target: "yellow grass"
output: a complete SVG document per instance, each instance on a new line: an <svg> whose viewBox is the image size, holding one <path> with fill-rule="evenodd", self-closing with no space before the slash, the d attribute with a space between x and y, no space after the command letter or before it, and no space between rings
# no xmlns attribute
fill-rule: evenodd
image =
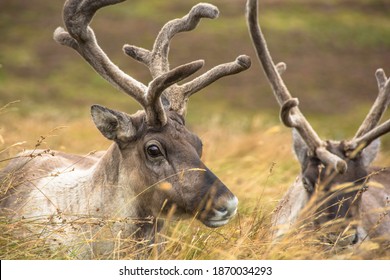
<svg viewBox="0 0 390 280"><path fill-rule="evenodd" d="M194 219L178 220L172 215L161 217L167 226L158 234L157 241L164 244L163 250L153 246L151 255L146 255L147 245L142 246L120 236L114 237L115 251L109 258L190 259L364 259L390 258L390 251L386 244L378 241L367 241L357 248L351 249L340 249L320 240L321 232L311 230L305 223L294 229L277 243L272 244L270 238L270 218L277 202L292 182L299 171L299 167L292 154L290 132L284 127L267 122L263 116L256 115L251 117L243 117L227 123L217 117L210 116L211 123L192 126L192 130L200 136L204 143L204 152L203 159L208 167L233 191L240 200L238 214L230 224L218 229L209 229ZM85 154L94 150L105 149L110 145L97 131L87 116L64 124L59 120L45 122L41 120L31 119L23 119L24 134L12 129L14 122L9 125L2 124L2 136L1 155L2 165L18 151L24 148L33 148L38 145L42 148L59 149L64 151ZM66 246L59 247L54 251L49 249L49 245L40 236L31 236L16 238L13 233L22 228L37 224L40 220L11 222L2 216L0 223L0 259L73 259L78 252L70 252ZM93 240L85 238L86 245ZM379 162L386 163L382 156ZM59 129L63 124L67 127ZM159 187L169 187L160 184ZM22 142L26 144L14 144Z"/></svg>

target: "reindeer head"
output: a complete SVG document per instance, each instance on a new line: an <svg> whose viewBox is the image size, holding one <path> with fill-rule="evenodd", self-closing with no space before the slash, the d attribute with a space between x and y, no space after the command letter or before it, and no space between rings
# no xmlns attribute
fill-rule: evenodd
<svg viewBox="0 0 390 280"><path fill-rule="evenodd" d="M365 189L369 174L368 167L375 158L379 148L379 137L390 131L390 119L378 126L380 120L387 108L390 100L390 79L387 79L383 70L379 69L376 74L379 90L378 96L368 115L352 140L334 141L325 141L320 138L298 108L299 103L297 99L292 97L281 77L287 66L283 62L275 65L269 52L264 36L261 31L257 18L257 0L247 0L247 15L249 31L257 54L272 88L275 97L281 108L280 116L282 123L293 130L294 151L301 165L301 172L300 179L302 187L306 190L308 196L315 200L311 204L319 214L315 216L315 223L322 224L340 218L357 218L361 192ZM355 236L350 240L356 242Z"/></svg>
<svg viewBox="0 0 390 280"><path fill-rule="evenodd" d="M344 161L346 165L346 169L341 173L332 166L318 158L313 152L309 150L306 143L294 128L293 131L293 149L299 161L301 168L300 180L303 187L309 196L316 200L315 205L319 214L314 222L319 225L340 218L350 219L358 216L359 207L362 193L367 187L369 173L368 169L371 163L375 158L379 149L379 140L374 142L351 157L345 141L325 141L325 146L326 150L335 155Z"/></svg>
<svg viewBox="0 0 390 280"><path fill-rule="evenodd" d="M91 112L95 125L105 137L115 142L121 161L121 169L118 173L119 178L124 176L131 179L131 186L124 187L135 188L135 192L144 196L145 209L153 208L153 212L158 212L165 206L176 205L177 211L196 215L206 226L215 227L223 225L236 213L238 199L227 188L201 161L202 141L185 127L185 115L187 102L190 96L223 76L234 74L247 69L250 65L249 57L242 55L233 62L217 66L192 81L180 85L176 84L201 68L205 62L200 60L179 66L171 70L168 62L169 42L176 33L193 30L202 18L216 18L219 14L217 7L207 4L198 4L183 18L173 20L164 25L157 37L151 51L134 46L124 45L124 53L148 67L153 79L147 86L129 76L114 65L98 44L93 31L89 24L97 10L103 7L117 3L124 0L67 0L64 7L64 22L66 29L58 27L54 34L54 39L59 43L75 49L99 74L113 85L132 97L143 107L143 111L130 115L97 105L92 106Z"/></svg>

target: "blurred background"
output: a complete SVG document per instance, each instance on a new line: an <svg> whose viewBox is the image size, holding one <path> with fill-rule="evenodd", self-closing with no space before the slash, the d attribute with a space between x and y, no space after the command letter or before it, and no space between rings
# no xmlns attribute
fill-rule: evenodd
<svg viewBox="0 0 390 280"><path fill-rule="evenodd" d="M190 98L186 124L204 141L203 160L229 187L240 198L239 232L248 229L248 236L266 236L269 231L269 224L254 223L260 217L268 218L277 201L299 172L299 167L291 152L290 130L279 123L279 108L255 55L248 33L245 18L245 0L208 0L220 9L219 19L202 21L196 30L176 35L171 43L170 62L172 67L198 59L204 59L206 63L196 76L219 64L232 61L240 54L248 54L252 59L252 67L245 72L223 78ZM74 50L57 44L51 37L55 28L62 25L62 8L64 0L1 0L0 5L0 163L1 167L20 150L38 147L55 149L73 153L86 154L91 151L106 149L110 143L95 128L90 118L90 106L95 103L132 114L141 108L135 101L115 89L98 75ZM288 65L283 77L292 95L299 98L301 110L322 138L343 139L353 136L376 98L378 90L374 72L381 67L390 75L390 0L264 0L259 3L260 22L275 62L283 61ZM102 47L115 64L136 79L147 84L151 79L147 68L123 54L122 47L126 43L150 49L161 27L168 21L185 15L198 0L147 0L132 0L99 11L91 24ZM390 165L390 135L382 137L382 150L376 164ZM257 224L265 230L253 231ZM224 239L221 246L226 247Z"/></svg>
<svg viewBox="0 0 390 280"><path fill-rule="evenodd" d="M374 100L378 91L374 74L376 69L382 67L390 76L390 2L385 0L343 0L323 1L319 0L277 1L260 1L260 21L275 61L285 61L289 67L283 77L292 94L300 99L302 110L324 136L334 138L351 136ZM14 133L25 136L28 122L35 120L65 125L70 121L88 117L90 105L97 103L131 113L140 108L134 101L114 89L94 72L73 50L56 44L51 37L54 29L62 24L62 10L63 0L28 0L0 1L0 106L19 100L12 108L12 113L1 115L2 136ZM208 121L212 115L218 115L223 119L250 117L260 114L269 117L269 121L278 123L278 108L253 51L244 18L245 0L210 0L220 9L220 17L215 20L203 20L196 30L189 33L178 34L171 43L170 61L172 66L203 58L206 62L203 72L218 64L234 60L240 54L250 55L253 63L249 70L237 75L224 78L205 89L191 99L188 118L195 123ZM151 49L156 35L164 23L171 19L183 16L198 1L194 0L144 1L130 1L106 8L98 13L92 24L100 44L112 60L133 77L145 83L150 81L148 70L122 53L122 46L127 43Z"/></svg>

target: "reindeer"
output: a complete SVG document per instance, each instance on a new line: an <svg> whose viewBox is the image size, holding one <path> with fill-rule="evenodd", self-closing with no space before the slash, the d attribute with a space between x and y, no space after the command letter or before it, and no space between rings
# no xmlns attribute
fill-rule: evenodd
<svg viewBox="0 0 390 280"><path fill-rule="evenodd" d="M367 238L381 237L389 240L390 234L389 200L390 196L390 170L383 168L369 167L379 151L379 138L390 131L390 120L378 125L390 102L390 81L381 68L376 71L376 77L379 89L379 94L373 106L355 135L351 140L333 141L325 141L320 138L299 109L298 99L291 96L281 76L287 66L283 63L274 64L258 22L257 7L257 0L247 0L247 21L250 35L259 60L267 77L277 101L281 108L280 119L285 126L292 128L293 148L301 167L301 172L295 182L287 191L274 212L272 222L274 228L273 239L277 240L295 226L307 223L318 227L333 224L340 224L336 221L347 221L347 225L343 232L340 227L333 228L327 235L327 241L334 244L339 241L342 246L351 245L362 241Z"/></svg>
<svg viewBox="0 0 390 280"><path fill-rule="evenodd" d="M97 10L106 6L119 3L124 0L67 0L64 5L63 16L66 29L59 27L54 31L54 40L77 51L95 71L114 86L135 99L144 108L131 116L96 104L91 107L92 118L99 131L108 139L114 141L107 151L83 156L43 150L27 151L16 157L0 174L0 182L7 191L0 203L2 215L6 215L13 220L33 220L35 225L41 222L40 230L30 229L33 233L72 247L73 252L80 252L80 257L110 256L114 249L114 240L134 240L148 244L152 242L161 226L160 214L173 212L178 217L194 216L206 226L214 228L227 224L237 212L238 199L201 161L202 141L185 127L185 114L189 97L222 77L240 72L250 67L250 58L242 54L233 62L219 65L196 78L181 85L176 84L199 70L205 61L199 60L170 69L168 58L170 41L177 33L193 30L202 18L215 19L219 13L218 8L210 4L196 4L184 18L175 19L165 24L157 36L152 50L129 45L124 45L124 52L132 58L148 67L153 79L147 86L126 74L113 63L98 44L93 30L89 25Z"/></svg>

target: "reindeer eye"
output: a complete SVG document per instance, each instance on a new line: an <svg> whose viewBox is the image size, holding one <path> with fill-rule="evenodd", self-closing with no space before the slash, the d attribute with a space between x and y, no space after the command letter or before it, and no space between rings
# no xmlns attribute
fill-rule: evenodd
<svg viewBox="0 0 390 280"><path fill-rule="evenodd" d="M153 158L156 158L163 155L160 149L157 145L151 144L153 145L149 145L146 149L148 155Z"/></svg>
<svg viewBox="0 0 390 280"><path fill-rule="evenodd" d="M314 190L313 184L306 178L304 178L306 177L302 178L303 187L306 189L308 193L312 193Z"/></svg>
<svg viewBox="0 0 390 280"><path fill-rule="evenodd" d="M154 139L151 140L145 143L144 147L144 151L148 159L154 162L156 161L159 162L164 159L166 158L166 151L164 150L164 146L158 141Z"/></svg>

